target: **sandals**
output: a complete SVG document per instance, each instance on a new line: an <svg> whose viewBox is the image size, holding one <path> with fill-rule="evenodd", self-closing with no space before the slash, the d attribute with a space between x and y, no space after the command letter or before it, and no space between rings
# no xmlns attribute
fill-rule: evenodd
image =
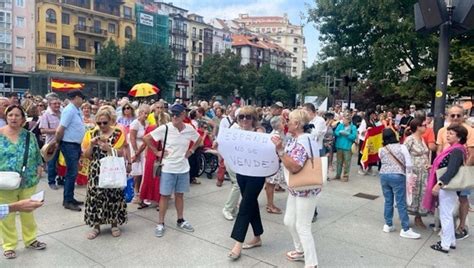
<svg viewBox="0 0 474 268"><path fill-rule="evenodd" d="M282 214L282 210L280 208L273 206L267 206L266 209L267 213L274 214Z"/></svg>
<svg viewBox="0 0 474 268"><path fill-rule="evenodd" d="M26 248L38 250L42 250L46 248L46 243L38 241L39 240L37 240L33 241L30 245L29 244Z"/></svg>
<svg viewBox="0 0 474 268"><path fill-rule="evenodd" d="M100 233L100 229L94 228L93 227L92 231L91 231L87 234L87 238L90 240L92 240L96 238Z"/></svg>
<svg viewBox="0 0 474 268"><path fill-rule="evenodd" d="M445 253L449 253L449 250L442 249L444 248L441 245L441 243L437 243L433 245L431 245L431 247L432 249L438 251Z"/></svg>
<svg viewBox="0 0 474 268"><path fill-rule="evenodd" d="M231 260L235 261L239 259L241 257L241 253L237 254L231 251L232 252L229 252L228 256Z"/></svg>
<svg viewBox="0 0 474 268"><path fill-rule="evenodd" d="M148 205L142 201L138 206L137 209L142 209L147 208L150 206Z"/></svg>
<svg viewBox="0 0 474 268"><path fill-rule="evenodd" d="M304 252L299 252L295 250L293 250L286 253L286 255L287 259L291 261L304 261Z"/></svg>
<svg viewBox="0 0 474 268"><path fill-rule="evenodd" d="M194 178L194 179L191 180L191 184L193 184L197 185L201 184L201 182Z"/></svg>
<svg viewBox="0 0 474 268"><path fill-rule="evenodd" d="M258 247L261 247L262 245L262 241L260 240L261 241L252 244L248 243L249 244L245 243L242 245L242 249L250 249Z"/></svg>
<svg viewBox="0 0 474 268"><path fill-rule="evenodd" d="M13 250L8 250L4 251L4 257L7 259L15 259L16 257L16 252Z"/></svg>
<svg viewBox="0 0 474 268"><path fill-rule="evenodd" d="M121 230L117 227L112 227L111 229L111 233L113 237L119 237L121 234Z"/></svg>

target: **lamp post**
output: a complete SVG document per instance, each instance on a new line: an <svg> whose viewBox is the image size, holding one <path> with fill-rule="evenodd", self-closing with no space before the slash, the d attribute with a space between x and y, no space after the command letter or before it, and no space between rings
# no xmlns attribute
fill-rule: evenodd
<svg viewBox="0 0 474 268"><path fill-rule="evenodd" d="M3 60L2 65L3 81L3 91L6 92L5 81L5 69L7 64L5 60L4 62Z"/></svg>

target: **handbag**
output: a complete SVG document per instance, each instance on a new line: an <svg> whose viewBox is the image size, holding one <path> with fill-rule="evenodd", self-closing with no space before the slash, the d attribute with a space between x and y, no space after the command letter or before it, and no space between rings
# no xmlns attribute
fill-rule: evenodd
<svg viewBox="0 0 474 268"><path fill-rule="evenodd" d="M285 167L284 171L288 186L295 190L303 190L321 188L323 184L327 181L327 157L314 157L313 151L309 137L308 139L311 157L307 159L304 165L301 170L296 173L290 173Z"/></svg>
<svg viewBox="0 0 474 268"><path fill-rule="evenodd" d="M463 165L465 166L461 166L456 174L450 181L448 184L443 186L442 189L446 190L461 191L467 189L474 189L474 180L473 176L474 172L474 166L467 166ZM439 179L447 170L447 167L436 170L436 174Z"/></svg>
<svg viewBox="0 0 474 268"><path fill-rule="evenodd" d="M123 188L127 186L127 174L126 170L125 161L123 157L119 157L116 150L112 148L112 156L107 156L101 159L100 160L100 166L99 183L98 188L106 188L108 189L113 188Z"/></svg>
<svg viewBox="0 0 474 268"><path fill-rule="evenodd" d="M165 136L162 148L162 152L161 157L160 159L155 161L153 165L153 178L161 176L162 162L162 161L164 157L165 149L167 140L168 132L168 127L165 123Z"/></svg>
<svg viewBox="0 0 474 268"><path fill-rule="evenodd" d="M27 132L24 151L22 168L21 169L20 173L16 172L8 171L0 171L0 190L14 190L19 188L24 177L24 175L28 161L29 150L30 138L30 132Z"/></svg>

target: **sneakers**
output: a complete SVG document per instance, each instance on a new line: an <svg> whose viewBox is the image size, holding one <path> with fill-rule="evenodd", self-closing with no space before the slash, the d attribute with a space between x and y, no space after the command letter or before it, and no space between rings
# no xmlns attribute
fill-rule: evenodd
<svg viewBox="0 0 474 268"><path fill-rule="evenodd" d="M360 169L359 168L358 174L363 176L367 175L367 172Z"/></svg>
<svg viewBox="0 0 474 268"><path fill-rule="evenodd" d="M157 237L161 237L163 236L165 231L165 227L164 224L158 224L155 229L155 236Z"/></svg>
<svg viewBox="0 0 474 268"><path fill-rule="evenodd" d="M393 226L388 226L386 223L383 227L383 232L388 233L395 231L395 227L392 225Z"/></svg>
<svg viewBox="0 0 474 268"><path fill-rule="evenodd" d="M233 213L228 212L225 208L222 211L223 215L225 219L230 221L234 220L234 218L232 214Z"/></svg>
<svg viewBox="0 0 474 268"><path fill-rule="evenodd" d="M190 223L188 223L185 219L183 222L179 223L177 223L177 227L185 231L190 232L194 232L194 229Z"/></svg>
<svg viewBox="0 0 474 268"><path fill-rule="evenodd" d="M404 238L411 239L418 239L422 236L421 235L415 232L414 232L411 228L406 231L402 230L400 232L400 236Z"/></svg>
<svg viewBox="0 0 474 268"><path fill-rule="evenodd" d="M457 230L455 234L455 236L456 240L463 240L469 237L469 234L466 229L462 229L464 230Z"/></svg>
<svg viewBox="0 0 474 268"><path fill-rule="evenodd" d="M55 184L49 184L49 188L53 190L57 190L60 188Z"/></svg>

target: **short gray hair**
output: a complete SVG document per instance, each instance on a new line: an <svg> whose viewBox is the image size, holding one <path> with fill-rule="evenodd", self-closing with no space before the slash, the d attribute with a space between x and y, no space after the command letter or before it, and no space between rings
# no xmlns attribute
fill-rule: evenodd
<svg viewBox="0 0 474 268"><path fill-rule="evenodd" d="M56 93L52 92L50 93L49 93L45 96L48 102L48 103L54 100L60 99L59 98L59 97Z"/></svg>
<svg viewBox="0 0 474 268"><path fill-rule="evenodd" d="M272 117L270 121L270 126L271 124L272 129L278 129L279 125L282 123L282 119L281 116L275 116L273 117Z"/></svg>

